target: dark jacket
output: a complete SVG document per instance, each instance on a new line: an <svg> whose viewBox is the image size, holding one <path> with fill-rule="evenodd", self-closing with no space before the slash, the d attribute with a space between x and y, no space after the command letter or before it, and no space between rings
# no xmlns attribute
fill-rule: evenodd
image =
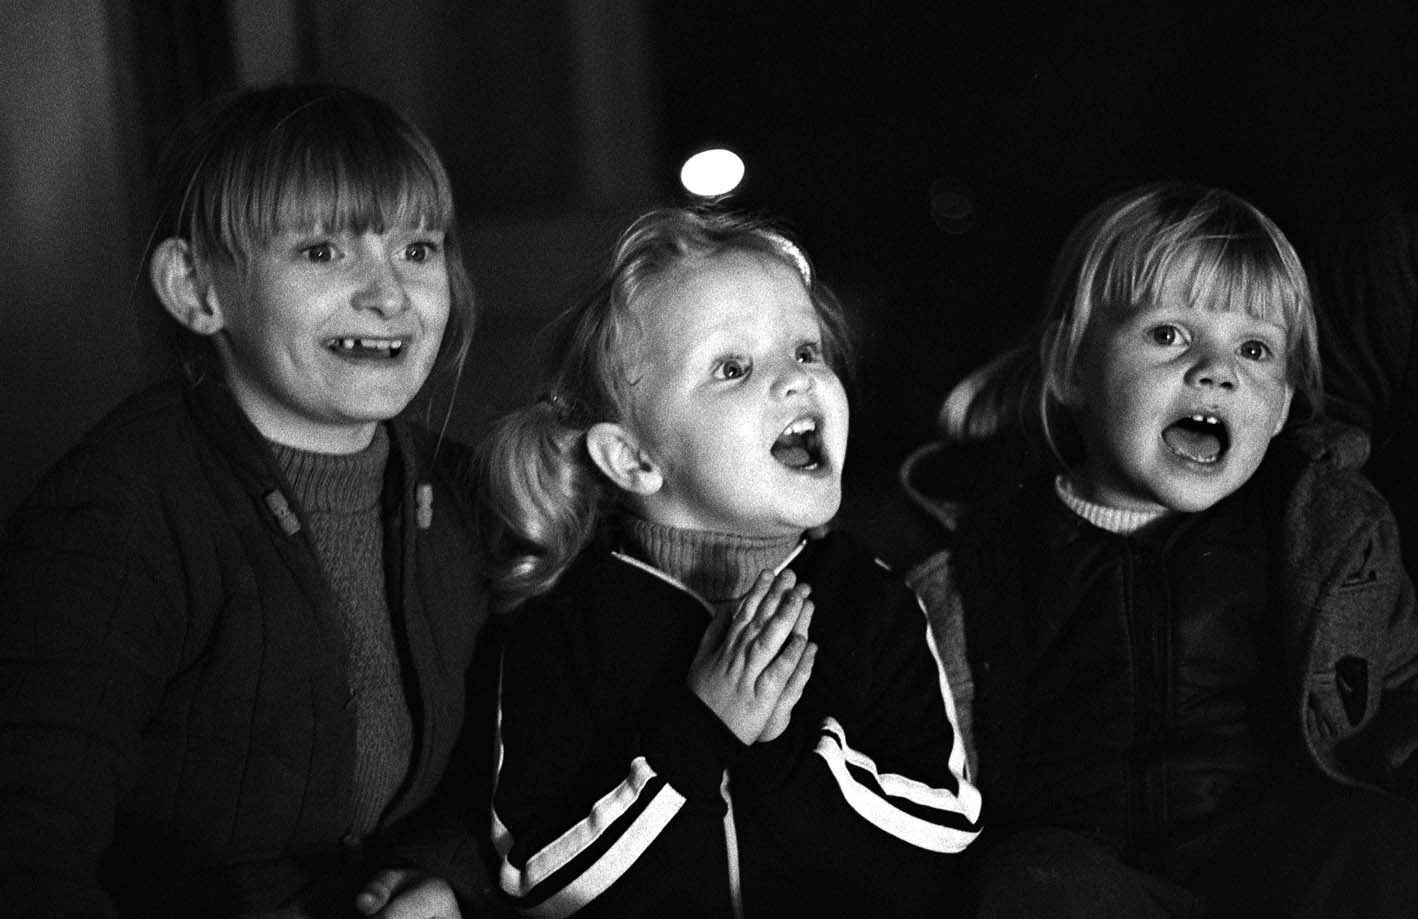
<svg viewBox="0 0 1418 919"><path fill-rule="evenodd" d="M1382 498L1357 472L1367 453L1363 434L1340 425L1317 424L1290 431L1275 440L1251 486L1269 529L1265 562L1278 662L1284 738L1319 773L1338 782L1385 787L1418 799L1418 625L1412 588L1402 567L1395 523ZM924 598L942 645L973 755L980 748L1019 747L1021 702L1031 679L1023 650L1028 640L1006 595L1032 573L1020 549L1021 515L1042 513L1040 507L1015 507L980 523L992 536L962 527L959 546L925 560L909 577ZM996 781L1018 765L1007 760L995 766L981 762L981 787L993 795ZM980 604L978 591L960 588L968 582L996 584L996 603ZM973 743L987 733L990 742Z"/></svg>
<svg viewBox="0 0 1418 919"><path fill-rule="evenodd" d="M1413 475L1413 464L1418 455L1418 183L1410 166L1400 175L1378 175L1352 190L1336 218L1327 221L1303 259L1314 292L1328 414L1366 430L1374 447L1364 471L1390 503L1405 539L1403 551L1411 579L1418 580L1418 476Z"/></svg>
<svg viewBox="0 0 1418 919"><path fill-rule="evenodd" d="M462 450L401 422L392 422L384 507L387 592L416 733L410 775L371 840L348 836L354 738L338 610L271 452L220 381L161 384L124 402L55 467L8 523L0 554L0 903L13 915L216 916L270 910L297 898L319 913L327 899L344 912L368 871L404 859L437 870L470 863L452 811L438 831L418 829L464 724L465 681L486 612L466 490L454 477Z"/></svg>
<svg viewBox="0 0 1418 919"><path fill-rule="evenodd" d="M815 608L810 637L820 647L814 671L786 732L772 742L745 747L686 687L686 674L710 615L705 603L661 572L602 545L587 551L549 595L533 600L517 614L504 655L499 770L494 810L504 889L535 915L675 916L792 915L917 915L944 907L954 853L978 834L979 796L963 777L964 759L953 728L953 711L919 603L901 582L841 533L807 543L787 564L812 589Z"/></svg>

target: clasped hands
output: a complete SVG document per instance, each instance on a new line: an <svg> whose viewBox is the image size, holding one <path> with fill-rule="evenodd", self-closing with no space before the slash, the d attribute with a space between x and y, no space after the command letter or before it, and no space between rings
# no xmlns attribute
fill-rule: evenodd
<svg viewBox="0 0 1418 919"><path fill-rule="evenodd" d="M808 584L797 584L794 572L786 569L776 576L765 570L735 609L718 612L704 633L687 678L689 687L744 744L772 741L784 732L811 674L818 647L807 638L813 611Z"/></svg>

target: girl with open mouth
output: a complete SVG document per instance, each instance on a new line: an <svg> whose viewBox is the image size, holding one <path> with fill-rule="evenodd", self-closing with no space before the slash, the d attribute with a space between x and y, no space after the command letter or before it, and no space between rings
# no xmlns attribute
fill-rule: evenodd
<svg viewBox="0 0 1418 919"><path fill-rule="evenodd" d="M767 225L726 213L667 210L648 213L624 232L603 284L570 319L558 369L544 400L503 420L486 439L480 462L498 590L516 612L504 657L494 829L503 890L532 914L633 916L926 915L944 908L952 857L979 833L980 799L964 776L950 692L915 596L847 535L822 531L838 511L848 424L847 399L840 378L846 344L840 308L795 244Z"/></svg>
<svg viewBox="0 0 1418 919"><path fill-rule="evenodd" d="M992 838L976 854L976 915L996 917L1405 916L1418 904L1418 809L1414 805L1418 755L1418 621L1389 508L1358 472L1368 449L1362 433L1306 415L1319 396L1316 325L1304 272L1283 233L1253 205L1221 190L1166 183L1134 189L1102 204L1079 222L1056 265L1047 313L1032 339L970 377L947 404L953 429L1026 441L1053 461L994 496L977 496L951 544L912 573L940 634L964 639L943 642L978 780L991 803Z"/></svg>

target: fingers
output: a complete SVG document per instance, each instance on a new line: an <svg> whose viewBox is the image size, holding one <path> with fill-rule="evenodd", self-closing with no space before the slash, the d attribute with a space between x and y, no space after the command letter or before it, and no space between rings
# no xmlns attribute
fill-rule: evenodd
<svg viewBox="0 0 1418 919"><path fill-rule="evenodd" d="M797 625L811 588L805 584L793 584L780 578L774 585L760 606L759 615L743 632L749 665L754 670L761 669L784 649L789 636L797 632ZM785 583L791 586L784 589Z"/></svg>
<svg viewBox="0 0 1418 919"><path fill-rule="evenodd" d="M785 640L777 654L763 666L756 679L754 689L756 694L766 696L778 695L785 691L811 644L805 636L786 627Z"/></svg>
<svg viewBox="0 0 1418 919"><path fill-rule="evenodd" d="M379 919L461 919L461 914L451 887L441 878L433 876L419 876L407 871L387 871L375 876L361 894L373 892L377 881L386 876L394 876L391 886L387 887L387 904L378 911L364 914L375 916ZM364 909L357 899L357 908Z"/></svg>
<svg viewBox="0 0 1418 919"><path fill-rule="evenodd" d="M794 633L804 638L808 637L809 629L815 607L811 600L805 600L793 628Z"/></svg>
<svg viewBox="0 0 1418 919"><path fill-rule="evenodd" d="M807 636L813 613L809 584L798 584L793 571L787 569L777 575L764 571L727 621L719 613L706 629L686 678L687 686L745 745L758 740L770 723L775 734L782 731L812 667L799 671L810 643ZM795 695L779 717L775 716L784 690L792 684Z"/></svg>
<svg viewBox="0 0 1418 919"><path fill-rule="evenodd" d="M755 619L762 604L771 590L778 585L783 575L775 577L772 571L765 569L759 574L746 596L741 599L734 613L726 639L735 642ZM795 575L790 571L785 573L795 579Z"/></svg>
<svg viewBox="0 0 1418 919"><path fill-rule="evenodd" d="M773 712L758 738L758 742L770 742L778 738L788 727L796 704L800 701L811 676L815 662L818 647L815 643L807 642L795 668L789 676L779 696ZM803 640L794 635L794 642Z"/></svg>
<svg viewBox="0 0 1418 919"><path fill-rule="evenodd" d="M709 625L705 630L700 639L696 660L701 660L707 658L716 650L725 644L727 635L734 617L735 613L726 609L720 609L713 617Z"/></svg>
<svg viewBox="0 0 1418 919"><path fill-rule="evenodd" d="M383 870L371 877L356 898L355 905L361 915L370 916L382 909L405 879L407 872L400 870Z"/></svg>
<svg viewBox="0 0 1418 919"><path fill-rule="evenodd" d="M800 700L811 675L819 647L814 642L807 642L804 650L787 681L779 700L779 707L790 711L796 704Z"/></svg>

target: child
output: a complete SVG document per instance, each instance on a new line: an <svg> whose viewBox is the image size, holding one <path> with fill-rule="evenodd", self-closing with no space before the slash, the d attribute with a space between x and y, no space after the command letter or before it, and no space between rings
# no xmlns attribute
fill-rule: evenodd
<svg viewBox="0 0 1418 919"><path fill-rule="evenodd" d="M450 476L459 448L398 418L438 366L455 375L467 350L472 316L448 179L433 147L418 130L375 99L328 85L240 91L217 101L173 144L162 169L165 211L148 264L155 294L175 322L185 375L126 400L50 473L12 520L0 549L0 700L0 902L14 915L229 916L343 916L359 912L387 916L457 915L448 881L413 869L440 869L450 822L433 832L433 795L464 721L465 679L486 605L465 487Z"/></svg>
<svg viewBox="0 0 1418 919"><path fill-rule="evenodd" d="M841 310L796 246L764 224L726 213L662 210L641 216L621 237L604 283L571 319L556 374L544 400L503 420L485 442L480 464L500 555L493 580L505 601L519 603L504 655L494 837L502 859L501 887L529 914L631 916L914 915L937 906L951 860L977 833L981 800L963 776L963 752L954 739L952 703L918 601L845 534L817 532L837 512L849 417L840 370L846 343Z"/></svg>
<svg viewBox="0 0 1418 919"><path fill-rule="evenodd" d="M1280 433L1301 402L1316 406L1319 374L1314 320L1303 270L1285 236L1255 208L1225 191L1157 184L1125 193L1101 205L1074 230L1055 269L1050 306L1036 340L989 367L963 389L966 405L949 405L956 428L982 432L1023 417L1056 453L1057 467L976 505L951 547L912 572L940 634L958 636L951 671L972 729L981 786L992 802L991 833L976 852L981 916L1130 916L1217 915L1410 916L1417 901L1418 809L1378 788L1418 795L1418 621L1388 508L1357 472L1366 448L1359 433L1315 420Z"/></svg>

